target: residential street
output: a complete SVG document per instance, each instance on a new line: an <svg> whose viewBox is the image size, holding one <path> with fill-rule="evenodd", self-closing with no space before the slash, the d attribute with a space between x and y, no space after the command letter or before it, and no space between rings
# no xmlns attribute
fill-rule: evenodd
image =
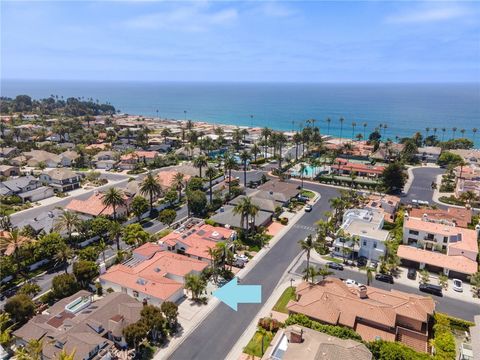
<svg viewBox="0 0 480 360"><path fill-rule="evenodd" d="M421 168L417 168L412 170L414 175L414 179L407 193L401 198L401 202L405 204L409 203L413 200L419 200L428 201L432 206L433 204L432 198L434 192L431 186L432 182L435 182L436 178L439 174L443 174L445 171L444 169L433 167L425 167ZM440 204L435 204L441 208L445 208L445 206Z"/></svg>
<svg viewBox="0 0 480 360"><path fill-rule="evenodd" d="M263 304L240 304L238 313L222 303L217 306L173 354L170 358L179 360L190 359L207 359L212 360L219 359L225 359L230 350L261 308ZM245 278L241 279L241 284L253 284L262 286L262 298L264 302L270 295L288 266L299 253L298 241L305 238L312 231L308 229L329 209L328 199L336 196L338 191L334 188L309 184L305 187L321 193L321 198L314 207L313 211L304 215L291 230L287 232L248 274Z"/></svg>

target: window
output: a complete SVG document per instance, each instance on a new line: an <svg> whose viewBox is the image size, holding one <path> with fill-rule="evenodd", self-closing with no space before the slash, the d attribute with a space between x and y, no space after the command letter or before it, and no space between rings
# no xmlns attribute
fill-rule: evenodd
<svg viewBox="0 0 480 360"><path fill-rule="evenodd" d="M418 231L414 230L409 230L409 234L413 235L417 235L420 233Z"/></svg>
<svg viewBox="0 0 480 360"><path fill-rule="evenodd" d="M448 237L445 236L443 240L444 243L448 243Z"/></svg>
<svg viewBox="0 0 480 360"><path fill-rule="evenodd" d="M122 337L120 336L113 336L114 340L117 342L121 342L122 341Z"/></svg>
<svg viewBox="0 0 480 360"><path fill-rule="evenodd" d="M374 242L373 245L374 248L377 248L377 242Z"/></svg>
<svg viewBox="0 0 480 360"><path fill-rule="evenodd" d="M365 239L363 242L363 246L367 246L367 243Z"/></svg>
<svg viewBox="0 0 480 360"><path fill-rule="evenodd" d="M133 297L138 297L139 295L138 291L133 291Z"/></svg>

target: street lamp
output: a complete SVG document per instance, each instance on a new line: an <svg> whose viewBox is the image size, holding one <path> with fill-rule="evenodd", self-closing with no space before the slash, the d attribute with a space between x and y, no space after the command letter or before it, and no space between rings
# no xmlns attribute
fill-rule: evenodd
<svg viewBox="0 0 480 360"><path fill-rule="evenodd" d="M293 288L293 284L294 280L292 277L290 280L291 286L289 287Z"/></svg>

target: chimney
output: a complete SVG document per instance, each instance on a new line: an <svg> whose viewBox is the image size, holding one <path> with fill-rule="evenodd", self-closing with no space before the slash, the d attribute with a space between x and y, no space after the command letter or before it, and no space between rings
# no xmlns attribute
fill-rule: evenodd
<svg viewBox="0 0 480 360"><path fill-rule="evenodd" d="M367 287L364 285L359 285L357 289L357 294L360 299L364 299L367 298Z"/></svg>
<svg viewBox="0 0 480 360"><path fill-rule="evenodd" d="M303 329L297 326L293 326L291 329L290 334L290 342L293 343L302 343L303 341Z"/></svg>

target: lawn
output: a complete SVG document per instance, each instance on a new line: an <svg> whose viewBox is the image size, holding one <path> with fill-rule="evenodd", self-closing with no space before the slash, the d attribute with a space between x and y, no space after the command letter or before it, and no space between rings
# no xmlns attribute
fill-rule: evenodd
<svg viewBox="0 0 480 360"><path fill-rule="evenodd" d="M288 313L286 307L289 301L295 299L295 288L293 287L288 287L282 294L273 308L274 311L276 311L284 313Z"/></svg>
<svg viewBox="0 0 480 360"><path fill-rule="evenodd" d="M262 351L262 339L263 341L263 351L265 352L269 345L273 337L272 333L267 331L264 337L258 330L244 349L244 353L251 355L256 356L261 358L263 356Z"/></svg>
<svg viewBox="0 0 480 360"><path fill-rule="evenodd" d="M328 256L322 256L322 258L328 261L334 262L336 263L340 263L338 264L342 263L342 260L340 259Z"/></svg>
<svg viewBox="0 0 480 360"><path fill-rule="evenodd" d="M310 199L314 198L315 194L311 191L307 190L302 190L300 194L303 196L308 197Z"/></svg>

